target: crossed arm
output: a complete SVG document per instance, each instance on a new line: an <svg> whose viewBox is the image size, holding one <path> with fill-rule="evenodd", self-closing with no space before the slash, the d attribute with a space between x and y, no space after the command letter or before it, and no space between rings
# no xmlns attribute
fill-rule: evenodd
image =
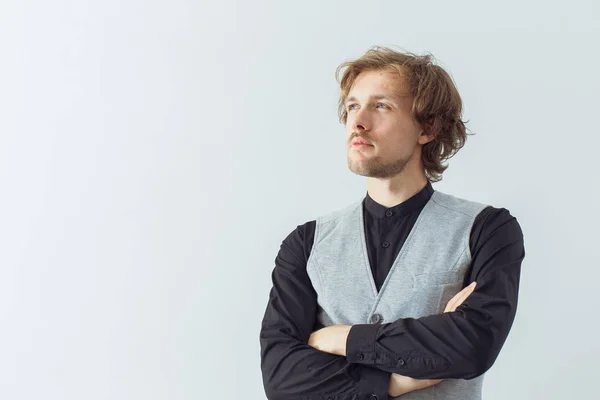
<svg viewBox="0 0 600 400"><path fill-rule="evenodd" d="M284 240L275 261L276 265L272 273L273 286L271 290L260 333L261 357L261 366L264 389L269 400L320 399L347 399L357 395L362 399L374 394L380 399L386 399L391 373L373 368L348 362L345 357L322 352L308 345L308 340L316 324L317 306L317 297L306 271L306 257L302 254L303 234L302 229L297 229Z"/></svg>
<svg viewBox="0 0 600 400"><path fill-rule="evenodd" d="M307 344L320 351L345 357L347 354L347 339L352 326L348 325L332 325L318 330L312 333ZM388 393L391 396L397 396L428 387L439 383L443 379L416 379L395 373L392 373ZM463 289L450 300L445 308L444 313L453 312L462 304L475 289L477 282L473 282Z"/></svg>
<svg viewBox="0 0 600 400"><path fill-rule="evenodd" d="M447 378L469 379L480 375L490 367L500 351L514 318L521 262L524 256L522 234L515 218L506 213L506 219L492 228L493 235L480 237L480 242L499 240L504 243L489 247L495 251L486 252L483 244L473 256L473 264L467 281L477 281L477 289L455 311L416 319L402 319L387 324L344 327L346 335L332 345L331 352L321 351L310 345L316 343L313 333L317 311L317 298L306 272L306 258L302 251L303 230L299 227L283 241L272 276L273 284L260 335L262 380L269 399L341 399L357 396L362 399L374 394L380 399L387 399L388 393L394 395L394 385L400 380L421 384ZM322 332L329 336L335 328L330 328Z"/></svg>

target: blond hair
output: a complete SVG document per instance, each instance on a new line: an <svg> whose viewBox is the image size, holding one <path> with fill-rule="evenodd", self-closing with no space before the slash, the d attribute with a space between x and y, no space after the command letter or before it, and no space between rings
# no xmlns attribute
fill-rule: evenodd
<svg viewBox="0 0 600 400"><path fill-rule="evenodd" d="M374 46L358 59L341 63L336 70L336 78L340 86L341 91L339 100L338 115L341 123L346 124L348 115L345 105L345 101L356 78L361 72L377 70L394 71L405 78L410 93L413 99L411 113L426 134L433 135L434 139L422 147L422 160L427 178L434 183L442 179L442 173L449 167L441 163L452 157L464 146L467 134L465 124L462 118L462 101L457 89L450 75L441 67L435 64L435 59L432 54L419 55L405 51L400 52L387 47L379 46Z"/></svg>

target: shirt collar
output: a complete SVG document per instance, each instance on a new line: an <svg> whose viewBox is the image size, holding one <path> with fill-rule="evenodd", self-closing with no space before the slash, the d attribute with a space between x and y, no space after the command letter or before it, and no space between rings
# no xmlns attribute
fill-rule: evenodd
<svg viewBox="0 0 600 400"><path fill-rule="evenodd" d="M369 196L368 191L365 198L363 204L366 210L375 217L380 218L395 216L400 216L408 214L420 209L422 209L432 196L434 190L430 181L428 179L427 183L423 189L405 201L392 207L388 208L378 203ZM389 211L393 212L389 216L385 213Z"/></svg>

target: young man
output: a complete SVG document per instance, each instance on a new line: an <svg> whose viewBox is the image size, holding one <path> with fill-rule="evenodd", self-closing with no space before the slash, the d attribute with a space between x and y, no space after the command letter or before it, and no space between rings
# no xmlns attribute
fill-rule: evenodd
<svg viewBox="0 0 600 400"><path fill-rule="evenodd" d="M338 210L298 226L283 240L272 275L273 285L260 331L261 367L265 391L269 399L385 399L402 395L402 399L481 399L483 375L492 366L510 330L516 311L521 263L525 255L522 231L516 219L504 208L498 208L444 194L431 188L448 166L441 165L465 144L466 134L462 114L462 101L449 75L428 56L420 56L375 46L358 59L339 66L337 72L341 88L339 116L347 131L348 166L352 172L367 177L366 197Z"/></svg>

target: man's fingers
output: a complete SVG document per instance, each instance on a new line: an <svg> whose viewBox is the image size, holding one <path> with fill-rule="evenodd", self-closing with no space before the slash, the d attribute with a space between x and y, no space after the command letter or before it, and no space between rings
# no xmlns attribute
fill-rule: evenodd
<svg viewBox="0 0 600 400"><path fill-rule="evenodd" d="M454 306L454 311L472 294L475 289L476 285L476 282L473 282L462 290L457 294Z"/></svg>
<svg viewBox="0 0 600 400"><path fill-rule="evenodd" d="M456 310L456 308L462 304L474 290L477 282L473 282L473 283L463 289L450 300L445 308L444 312L452 312Z"/></svg>
<svg viewBox="0 0 600 400"><path fill-rule="evenodd" d="M462 290L461 291L456 302L456 308L459 306L471 295L475 288L477 282L473 282Z"/></svg>

